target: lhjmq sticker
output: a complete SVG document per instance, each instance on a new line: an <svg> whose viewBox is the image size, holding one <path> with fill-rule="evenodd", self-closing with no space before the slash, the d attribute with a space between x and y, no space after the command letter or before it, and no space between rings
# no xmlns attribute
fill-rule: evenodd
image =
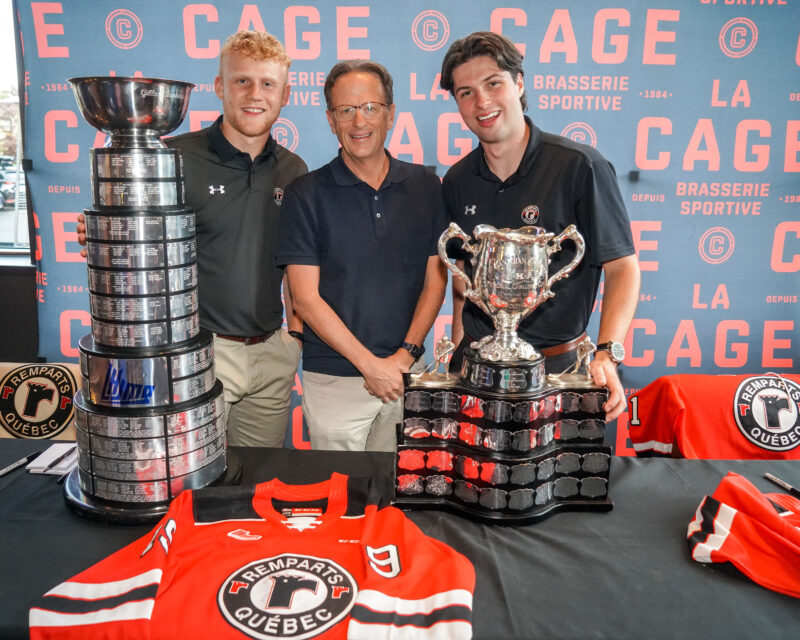
<svg viewBox="0 0 800 640"><path fill-rule="evenodd" d="M734 399L734 414L737 426L746 438L761 448L772 451L789 451L800 445L800 385L789 379L772 376L753 376L744 380L737 389Z"/></svg>
<svg viewBox="0 0 800 640"><path fill-rule="evenodd" d="M357 587L355 580L343 567L328 559L287 553L249 563L232 573L222 584L218 593L218 606L226 621L248 637L260 640L286 639L301 640L316 637L345 618L355 602Z"/></svg>
<svg viewBox="0 0 800 640"><path fill-rule="evenodd" d="M0 426L16 438L35 439L51 438L62 432L70 423L74 417L73 397L77 389L75 379L69 368L59 365L47 364L35 365L31 364L18 367L10 371L0 383Z"/></svg>

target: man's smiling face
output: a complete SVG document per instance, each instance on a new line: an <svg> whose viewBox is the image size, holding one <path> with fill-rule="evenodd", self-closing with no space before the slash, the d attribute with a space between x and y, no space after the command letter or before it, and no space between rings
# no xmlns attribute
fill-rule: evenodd
<svg viewBox="0 0 800 640"><path fill-rule="evenodd" d="M224 56L221 67L221 75L217 76L214 83L215 91L223 104L223 134L237 148L244 149L260 138L266 139L272 126L279 115L281 109L288 101L290 88L287 82L288 70L286 66L273 60L258 60L233 50Z"/></svg>

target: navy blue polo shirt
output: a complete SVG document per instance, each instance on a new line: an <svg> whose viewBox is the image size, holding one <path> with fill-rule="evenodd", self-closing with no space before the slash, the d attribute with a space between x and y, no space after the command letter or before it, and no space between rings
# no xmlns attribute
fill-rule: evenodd
<svg viewBox="0 0 800 640"><path fill-rule="evenodd" d="M585 240L586 250L583 260L568 277L553 284L554 297L544 302L522 321L518 330L520 336L538 348L560 344L578 337L587 326L598 289L603 263L635 253L630 224L613 166L594 148L541 130L525 117L530 133L526 150L516 172L503 182L491 172L480 145L451 168L443 179L443 191L449 216L469 235L478 224L488 224L498 228L516 229L528 225L538 226L557 235L573 223ZM492 320L473 302L466 299L463 314L464 332L473 339L478 339L495 331ZM575 256L575 244L565 240L560 251L552 254L549 275L553 275ZM454 250L455 241L447 244L450 256L465 259L465 272L471 277L471 263L464 251Z"/></svg>
<svg viewBox="0 0 800 640"><path fill-rule="evenodd" d="M394 353L403 342L423 287L428 258L437 254L437 242L448 223L441 192L441 182L431 168L404 162L391 157L387 176L377 191L354 175L339 156L326 165L297 179L287 188L282 206L277 261L278 266L293 264L320 266L319 293L359 341L376 356L385 357ZM353 365L319 338L310 327L306 326L303 354L303 370L339 376L361 376Z"/></svg>

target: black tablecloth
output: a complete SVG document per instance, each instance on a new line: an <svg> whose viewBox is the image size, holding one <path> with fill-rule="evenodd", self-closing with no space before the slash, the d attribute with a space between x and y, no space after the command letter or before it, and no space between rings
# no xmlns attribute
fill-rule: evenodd
<svg viewBox="0 0 800 640"><path fill-rule="evenodd" d="M558 513L542 522L527 526L484 526L452 514L433 511L410 512L411 518L428 534L446 542L470 558L478 572L473 617L475 638L496 640L570 638L796 638L800 632L800 601L762 588L728 566L699 565L689 559L685 532L703 495L711 493L728 470L743 474L763 491L780 491L762 477L768 471L800 487L800 463L791 461L704 461L614 458L611 469L610 492L615 508L609 513ZM105 525L75 515L64 505L63 490L54 476L35 476L19 470L0 479L0 638L27 638L27 610L39 595L149 531L150 526ZM391 454L300 451L234 448L244 468L244 483L277 478L294 483L316 482L329 476L332 471L390 476L393 465ZM0 440L0 468L40 447L42 442Z"/></svg>

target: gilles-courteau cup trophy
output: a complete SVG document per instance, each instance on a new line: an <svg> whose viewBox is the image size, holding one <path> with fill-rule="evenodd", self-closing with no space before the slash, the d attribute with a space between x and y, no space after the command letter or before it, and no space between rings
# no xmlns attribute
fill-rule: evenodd
<svg viewBox="0 0 800 640"><path fill-rule="evenodd" d="M521 321L554 294L550 286L567 276L581 263L585 248L584 239L572 224L557 235L532 225L513 230L478 224L471 237L453 222L441 236L438 245L439 256L452 274L466 283L465 295L492 319L495 333L480 338L465 349L459 372L448 372L445 360L449 359L453 344L445 337L436 344L434 369L406 376L403 421L398 427L397 503L412 508L444 508L484 522L514 524L535 522L562 509L607 511L613 507L608 495L610 448L603 445L606 390L592 385L586 366L593 346L587 341L579 346L578 361L571 371L546 376L543 356L516 333ZM453 239L459 240L471 259L471 278L448 259L446 246ZM574 245L574 257L557 272L549 275L550 256L562 249L564 241Z"/></svg>

